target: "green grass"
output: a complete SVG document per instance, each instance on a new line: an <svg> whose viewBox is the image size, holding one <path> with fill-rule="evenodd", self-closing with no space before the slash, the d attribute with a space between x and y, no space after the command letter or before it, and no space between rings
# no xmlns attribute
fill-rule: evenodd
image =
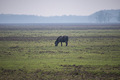
<svg viewBox="0 0 120 80"><path fill-rule="evenodd" d="M0 31L1 32L0 37L28 37L38 37L42 36L51 37L56 37L62 35L68 35L69 37L69 45L66 47L64 42L62 48L61 46L55 47L54 44L55 39L50 39L52 40L46 39L41 39L37 41L0 41L0 69L1 75L3 80L6 76L2 74L4 73L9 74L12 72L8 71L5 72L5 70L18 70L12 73L15 74L23 74L27 76L25 79L30 79L31 77L30 76L33 76L32 72L34 72L34 74L37 70L39 72L35 74L39 77L34 77L39 80L41 76L43 77L41 78L46 80L51 78L60 80L63 79L85 79L89 80L86 75L88 75L88 73L90 73L89 75L92 76L92 74L96 77L103 79L110 79L107 76L103 78L103 74L106 75L113 75L112 79L116 79L120 78L116 75L120 75L119 67L117 66L120 66L120 38L111 38L107 36L115 36L119 37L120 35L120 31L119 29L117 30L43 30L45 31L39 30L24 30L22 31L18 30L14 30ZM14 79L15 76L11 75L12 76L8 76L8 79ZM24 75L20 75L21 77L17 78L18 80L25 77L22 76ZM102 36L106 36L108 37L99 38ZM90 80L94 79L98 79L96 78L91 78ZM79 36L83 36L87 38L84 38ZM56 74L56 75L58 77L52 76ZM94 36L98 36L95 39ZM76 75L76 77L74 76L70 76L72 75ZM86 36L90 36L91 37L86 37ZM44 77L42 74L44 73ZM68 74L67 76L64 74ZM22 70L23 72L19 71ZM24 73L27 72L27 74ZM56 73L57 71L58 75ZM49 76L48 74L49 71Z"/></svg>
<svg viewBox="0 0 120 80"><path fill-rule="evenodd" d="M120 32L119 28L118 30L110 30L112 29L108 30L110 29L106 30L102 30L92 29L90 30L5 30L7 31L1 30L0 33L1 31L0 36L1 37L10 37L14 36L15 38L15 36L20 37L33 37L48 36L58 36L62 35L75 36L120 36L119 32Z"/></svg>

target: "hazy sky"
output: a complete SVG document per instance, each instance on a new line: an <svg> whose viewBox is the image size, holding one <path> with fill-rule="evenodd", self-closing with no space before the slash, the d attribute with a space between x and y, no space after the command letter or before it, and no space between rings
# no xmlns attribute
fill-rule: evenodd
<svg viewBox="0 0 120 80"><path fill-rule="evenodd" d="M107 9L120 9L120 0L0 0L0 13L5 14L26 14L33 15L48 16L52 16L59 15L57 16L66 15L89 15L97 11Z"/></svg>

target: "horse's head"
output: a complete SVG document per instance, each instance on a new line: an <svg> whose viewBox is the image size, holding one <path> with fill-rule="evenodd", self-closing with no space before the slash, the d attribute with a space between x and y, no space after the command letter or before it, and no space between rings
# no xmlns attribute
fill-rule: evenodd
<svg viewBox="0 0 120 80"><path fill-rule="evenodd" d="M58 46L58 41L55 41L55 46Z"/></svg>

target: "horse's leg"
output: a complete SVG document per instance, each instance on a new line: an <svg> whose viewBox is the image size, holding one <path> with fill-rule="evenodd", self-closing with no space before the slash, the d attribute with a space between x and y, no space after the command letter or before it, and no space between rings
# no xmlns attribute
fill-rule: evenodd
<svg viewBox="0 0 120 80"><path fill-rule="evenodd" d="M62 47L62 43L61 41L61 45Z"/></svg>
<svg viewBox="0 0 120 80"><path fill-rule="evenodd" d="M68 44L68 42L66 42L66 47Z"/></svg>

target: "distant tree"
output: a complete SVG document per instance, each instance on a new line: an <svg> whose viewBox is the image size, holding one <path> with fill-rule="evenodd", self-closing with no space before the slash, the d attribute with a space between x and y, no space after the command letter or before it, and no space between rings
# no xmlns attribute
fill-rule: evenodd
<svg viewBox="0 0 120 80"><path fill-rule="evenodd" d="M105 22L109 22L112 17L113 16L109 13L105 13Z"/></svg>
<svg viewBox="0 0 120 80"><path fill-rule="evenodd" d="M117 18L119 19L117 19L120 23L120 11Z"/></svg>
<svg viewBox="0 0 120 80"><path fill-rule="evenodd" d="M100 11L96 16L96 18L97 22L102 23L104 18L103 15L103 11Z"/></svg>
<svg viewBox="0 0 120 80"><path fill-rule="evenodd" d="M96 21L100 23L104 23L109 22L111 18L111 14L107 13L103 11L100 11L96 16Z"/></svg>

